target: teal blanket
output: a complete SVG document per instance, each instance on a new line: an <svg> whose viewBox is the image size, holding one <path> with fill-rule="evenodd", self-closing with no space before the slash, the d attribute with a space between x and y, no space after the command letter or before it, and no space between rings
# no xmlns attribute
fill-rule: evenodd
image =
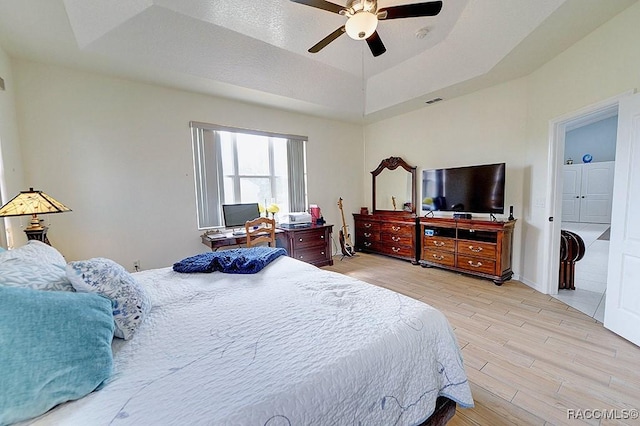
<svg viewBox="0 0 640 426"><path fill-rule="evenodd" d="M175 272L190 273L203 272L207 273L218 271L226 273L245 274L252 274L258 272L279 256L287 255L286 250L282 248L260 247L253 247L249 248L243 248L204 253L186 258L172 265Z"/></svg>

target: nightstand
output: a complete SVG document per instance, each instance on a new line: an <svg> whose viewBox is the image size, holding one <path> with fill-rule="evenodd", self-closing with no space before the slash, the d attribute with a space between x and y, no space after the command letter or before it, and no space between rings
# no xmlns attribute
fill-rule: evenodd
<svg viewBox="0 0 640 426"><path fill-rule="evenodd" d="M282 231L276 235L277 246L286 249L290 257L312 264L319 267L324 266L333 265L331 238L333 225L328 225L311 225L307 227L293 228L287 228L279 227L278 229Z"/></svg>

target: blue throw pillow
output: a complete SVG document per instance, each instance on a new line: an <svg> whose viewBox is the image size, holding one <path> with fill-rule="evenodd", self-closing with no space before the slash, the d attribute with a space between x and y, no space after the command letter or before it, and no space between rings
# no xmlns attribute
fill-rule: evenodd
<svg viewBox="0 0 640 426"><path fill-rule="evenodd" d="M114 326L111 302L104 297L94 294L34 290L26 288L0 286L0 424L8 424L41 415L53 407L66 401L78 399L93 391L109 378L113 364L112 343Z"/></svg>

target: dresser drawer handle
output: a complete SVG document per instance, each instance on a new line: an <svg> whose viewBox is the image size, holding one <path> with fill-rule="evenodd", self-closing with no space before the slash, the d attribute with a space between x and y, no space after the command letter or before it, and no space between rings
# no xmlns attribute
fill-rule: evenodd
<svg viewBox="0 0 640 426"><path fill-rule="evenodd" d="M365 238L370 238L372 234L370 233L365 232L364 234L363 234Z"/></svg>
<svg viewBox="0 0 640 426"><path fill-rule="evenodd" d="M369 242L365 242L362 244L366 247L370 247L371 245L371 243Z"/></svg>
<svg viewBox="0 0 640 426"><path fill-rule="evenodd" d="M435 241L432 241L435 246L437 247L441 247L445 245L445 242L437 241L433 240Z"/></svg>
<svg viewBox="0 0 640 426"><path fill-rule="evenodd" d="M469 250L470 250L477 253L482 251L483 249L483 247L475 247L471 245L469 246Z"/></svg>
<svg viewBox="0 0 640 426"><path fill-rule="evenodd" d="M470 260L469 259L468 264L471 266L477 268L481 267L483 264L480 262L478 262L474 264L474 262Z"/></svg>
<svg viewBox="0 0 640 426"><path fill-rule="evenodd" d="M392 250L396 253L397 253L401 250L400 248L392 247Z"/></svg>
<svg viewBox="0 0 640 426"><path fill-rule="evenodd" d="M299 242L303 242L303 238L299 238Z"/></svg>
<svg viewBox="0 0 640 426"><path fill-rule="evenodd" d="M401 238L399 237L393 236L392 239L394 242L397 242L401 240Z"/></svg>
<svg viewBox="0 0 640 426"><path fill-rule="evenodd" d="M321 234L320 239L324 239L324 235L322 235Z"/></svg>
<svg viewBox="0 0 640 426"><path fill-rule="evenodd" d="M301 255L300 254L299 259L303 259L303 255Z"/></svg>
<svg viewBox="0 0 640 426"><path fill-rule="evenodd" d="M445 256L441 255L432 254L432 257L437 260L442 260L445 258L443 257Z"/></svg>
<svg viewBox="0 0 640 426"><path fill-rule="evenodd" d="M365 223L364 226L365 228L369 228L373 225L370 223Z"/></svg>
<svg viewBox="0 0 640 426"><path fill-rule="evenodd" d="M400 230L402 228L398 226L392 226L392 230L396 232Z"/></svg>
<svg viewBox="0 0 640 426"><path fill-rule="evenodd" d="M325 255L325 252L323 251L320 253L323 255Z"/></svg>

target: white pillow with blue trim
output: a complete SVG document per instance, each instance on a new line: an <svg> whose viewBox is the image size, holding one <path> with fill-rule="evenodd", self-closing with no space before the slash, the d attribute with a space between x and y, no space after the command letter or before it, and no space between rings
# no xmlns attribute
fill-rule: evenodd
<svg viewBox="0 0 640 426"><path fill-rule="evenodd" d="M110 299L113 306L113 315L116 325L115 336L127 340L131 338L150 310L151 303L148 295L131 274L126 271L123 267L110 259L102 258L94 258L87 260L69 262L66 267L66 274L74 289L79 292L88 292L97 293Z"/></svg>

